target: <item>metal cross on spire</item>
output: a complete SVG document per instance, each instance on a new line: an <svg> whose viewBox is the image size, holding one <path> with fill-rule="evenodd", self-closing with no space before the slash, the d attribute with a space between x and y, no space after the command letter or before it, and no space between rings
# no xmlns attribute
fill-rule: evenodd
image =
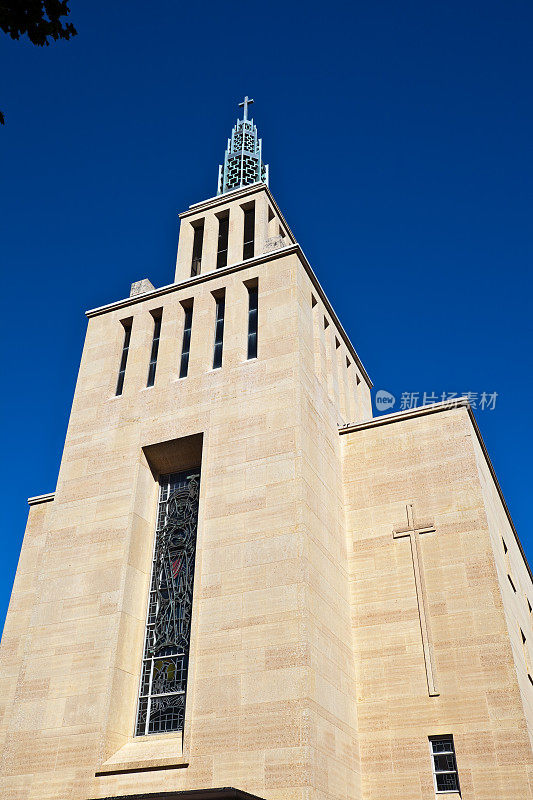
<svg viewBox="0 0 533 800"><path fill-rule="evenodd" d="M244 101L239 103L239 107L244 107L244 120L248 120L248 105L254 103L254 99L249 99L248 96L245 96Z"/></svg>

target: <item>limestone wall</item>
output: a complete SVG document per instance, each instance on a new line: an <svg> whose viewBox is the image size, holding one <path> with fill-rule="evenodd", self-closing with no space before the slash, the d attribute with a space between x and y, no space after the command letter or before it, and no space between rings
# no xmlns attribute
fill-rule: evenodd
<svg viewBox="0 0 533 800"><path fill-rule="evenodd" d="M476 452L476 437L465 407L354 430L341 436L344 460L346 517L351 549L351 580L356 662L357 701L364 800L400 797L404 800L430 800L434 795L428 736L454 735L462 797L469 800L523 800L530 797L531 751L517 674L509 634L500 587L508 578L499 579L493 553L498 543L492 541L487 522L487 490L481 485ZM416 518L436 530L418 536L438 696L429 695L412 553L408 538L393 538L393 529L406 524L406 504L412 502Z"/></svg>

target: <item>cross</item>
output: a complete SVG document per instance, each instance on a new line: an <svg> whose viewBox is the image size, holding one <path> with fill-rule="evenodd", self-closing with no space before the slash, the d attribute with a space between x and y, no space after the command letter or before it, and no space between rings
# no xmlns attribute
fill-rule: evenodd
<svg viewBox="0 0 533 800"><path fill-rule="evenodd" d="M407 526L393 529L393 538L409 537L411 549L420 624L429 696L439 696L436 684L433 651L427 606L427 595L422 560L420 551L419 538L421 534L434 533L435 529L432 523L416 524L414 517L413 504L409 502L406 506L407 518Z"/></svg>
<svg viewBox="0 0 533 800"><path fill-rule="evenodd" d="M248 96L245 96L244 101L239 103L239 107L244 107L244 120L248 120L248 105L252 104L254 101L253 99L249 99Z"/></svg>

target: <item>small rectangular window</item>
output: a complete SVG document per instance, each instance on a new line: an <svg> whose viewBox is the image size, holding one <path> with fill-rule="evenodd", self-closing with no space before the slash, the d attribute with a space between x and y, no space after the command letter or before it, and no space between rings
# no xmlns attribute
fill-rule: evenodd
<svg viewBox="0 0 533 800"><path fill-rule="evenodd" d="M156 371L159 343L160 339L162 315L162 311L161 310L157 312L152 312L154 319L154 326L152 344L147 383L147 387L150 387L154 385Z"/></svg>
<svg viewBox="0 0 533 800"><path fill-rule="evenodd" d="M454 748L453 735L443 736L429 737L435 789L436 793L447 792L459 792L459 781Z"/></svg>
<svg viewBox="0 0 533 800"><path fill-rule="evenodd" d="M215 335L214 348L213 365L213 369L221 368L222 364L223 344L224 321L225 309L225 294L221 294L215 298L216 304L216 312Z"/></svg>
<svg viewBox="0 0 533 800"><path fill-rule="evenodd" d="M130 320L122 322L124 329L124 338L120 364L116 390L116 396L122 395L123 390L126 367L130 343L132 326L132 321Z"/></svg>
<svg viewBox="0 0 533 800"><path fill-rule="evenodd" d="M203 245L204 229L204 225L203 220L194 227L193 252L192 256L191 275L192 277L197 276L200 272Z"/></svg>
<svg viewBox="0 0 533 800"><path fill-rule="evenodd" d="M188 372L189 358L192 327L193 306L192 303L184 308L184 327L182 348L179 377L182 378L187 376Z"/></svg>
<svg viewBox="0 0 533 800"><path fill-rule="evenodd" d="M257 358L258 334L258 284L248 287L249 299L248 322L248 337L247 358L252 359Z"/></svg>
<svg viewBox="0 0 533 800"><path fill-rule="evenodd" d="M529 656L529 650L526 637L522 629L523 628L519 628L520 632L526 670L528 677L529 681L533 684L533 678L531 674L531 670Z"/></svg>
<svg viewBox="0 0 533 800"><path fill-rule="evenodd" d="M253 204L252 207L244 210L244 230L243 253L243 260L251 259L254 255L255 220L255 207Z"/></svg>
<svg viewBox="0 0 533 800"><path fill-rule="evenodd" d="M217 258L216 267L221 268L227 266L228 260L228 248L229 226L229 212L224 216L219 217L218 243L217 252Z"/></svg>

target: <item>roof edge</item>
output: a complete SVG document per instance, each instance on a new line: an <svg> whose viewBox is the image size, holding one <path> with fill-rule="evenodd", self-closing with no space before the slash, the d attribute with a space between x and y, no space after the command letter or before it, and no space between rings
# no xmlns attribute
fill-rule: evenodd
<svg viewBox="0 0 533 800"><path fill-rule="evenodd" d="M350 432L379 426L438 412L453 409L459 407L466 407L470 405L467 397L454 398L455 399L427 405L383 415L366 420L359 423L349 423L339 428L339 434L345 434Z"/></svg>

